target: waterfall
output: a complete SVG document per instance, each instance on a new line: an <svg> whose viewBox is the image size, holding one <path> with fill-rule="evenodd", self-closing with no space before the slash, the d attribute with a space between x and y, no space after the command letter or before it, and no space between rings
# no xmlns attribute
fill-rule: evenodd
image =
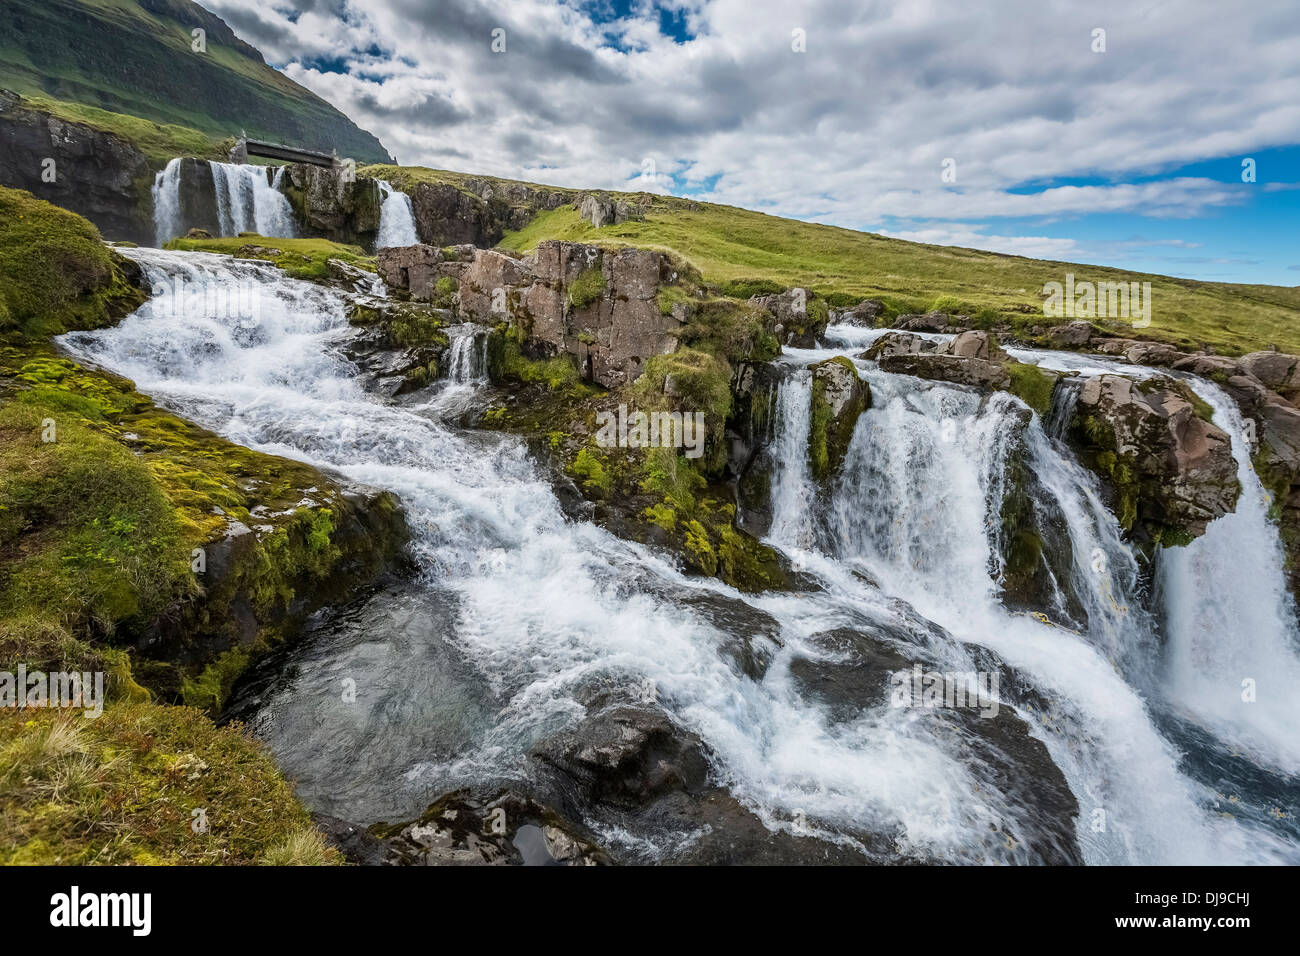
<svg viewBox="0 0 1300 956"><path fill-rule="evenodd" d="M269 167L208 161L207 165L212 175L215 222L219 236L236 236L242 232L252 232L269 237L291 238L298 235L289 199L280 191L285 167L279 167L272 171ZM156 243L160 246L168 240L183 235L189 226L184 220L181 198L185 165L181 158L169 160L164 170L156 174L153 190L154 214Z"/></svg>
<svg viewBox="0 0 1300 956"><path fill-rule="evenodd" d="M1145 609L1138 562L1104 505L1097 482L1048 431L1060 434L1069 409L1057 406L1047 427L1034 416L1024 428L1021 404L1002 393L984 399L967 389L883 373L871 363L859 363L873 390L874 405L860 420L823 518L812 529L818 550L840 566L864 574L963 641L989 648L1055 701L1058 713L1050 724L1023 704L1021 713L1036 723L1080 802L1080 837L1090 862L1187 861L1256 858L1248 848L1255 838L1290 859L1272 835L1248 835L1221 824L1213 793L1182 770L1178 743L1165 739L1147 700L1165 697L1197 719L1221 753L1249 747L1288 775L1298 772L1294 730L1300 718L1293 694L1300 674L1276 528L1267 522L1267 500L1250 466L1234 406L1209 383L1196 383L1232 433L1246 495L1236 514L1219 520L1190 548L1161 552L1160 567L1168 645L1163 657L1158 623ZM1012 436L1020 432L1042 500L1069 535L1070 585L1087 618L1078 633L1007 611L999 602L995 547L998 512ZM770 541L795 555L802 554L813 493L778 473L772 484L775 520ZM807 413L777 416L776 446L785 458L807 442ZM1271 691L1267 702L1251 710L1240 703L1240 678L1264 674L1257 682ZM1111 826L1097 834L1082 825L1094 810L1106 810ZM782 394L781 409L799 409L802 399ZM1074 387L1067 386L1057 403L1072 403ZM1268 796L1260 793L1255 815L1262 818ZM1117 363L1100 370L1132 374ZM1063 364L1103 361L1070 357ZM795 376L787 387L809 387Z"/></svg>
<svg viewBox="0 0 1300 956"><path fill-rule="evenodd" d="M1269 519L1270 498L1250 464L1250 449L1238 407L1221 389L1209 382L1196 381L1196 390L1214 409L1214 421L1230 435L1242 490L1235 512L1211 523L1205 535L1185 547L1161 551L1158 578L1169 638L1164 660L1167 695L1173 707L1238 748L1293 773L1300 771L1300 646L1293 599L1285 584L1285 558L1275 526ZM1246 682L1250 682L1255 699L1245 700Z"/></svg>
<svg viewBox="0 0 1300 956"><path fill-rule="evenodd" d="M811 374L807 369L792 370L778 386L774 412L775 421L774 430L772 497L773 521L771 536L791 549L809 549L813 543L812 513L807 505L814 494L808 458L808 443L810 424Z"/></svg>
<svg viewBox="0 0 1300 956"><path fill-rule="evenodd" d="M446 362L447 377L451 382L459 384L471 384L486 381L487 369L488 329L467 322L465 324L447 329L450 341Z"/></svg>
<svg viewBox="0 0 1300 956"><path fill-rule="evenodd" d="M255 232L262 236L290 238L297 234L289 201L270 181L268 168L254 165L211 162L220 219L221 235L235 236L242 232ZM275 171L275 180L278 185L283 169Z"/></svg>
<svg viewBox="0 0 1300 956"><path fill-rule="evenodd" d="M180 205L180 188L181 158L174 158L169 161L164 169L156 174L152 191L156 245L160 247L168 240L182 234L183 228Z"/></svg>
<svg viewBox="0 0 1300 956"><path fill-rule="evenodd" d="M954 727L881 701L838 717L797 679L798 666L828 659L816 635L848 627L946 670L1004 669L1003 698L1046 746L1080 805L1072 827L1089 863L1300 861L1300 835L1293 822L1215 811L1213 790L1189 775L1152 717L1146 672L1122 653L1153 631L1140 609L1133 561L1092 480L1015 400L883 373L862 363L875 403L860 419L837 483L815 493L805 469L810 378L796 366L780 387L774 436L783 469L773 476L774 546L803 553L818 589L750 596L683 572L662 553L566 516L546 474L514 435L460 431L417 407L368 395L336 345L352 331L341 293L287 278L266 262L128 248L155 285L251 283L261 291L258 321L175 306L158 296L115 327L60 337L70 353L129 377L160 404L250 448L305 461L401 496L411 530L416 579L350 641L338 630L318 633L284 668L250 720L309 806L354 821L411 819L435 796L461 786L529 786L537 742L577 724L589 689L650 681L670 720L704 740L714 780L773 830L855 847L864 833L885 835L892 855L953 862L1041 863L1045 852L1020 750L1001 750L995 734L986 740L1016 772L1001 773ZM1012 453L1025 453L1071 538L1086 620L1078 632L1007 611L1001 604L992 513ZM633 860L667 859L698 833L643 834L591 821L600 838ZM750 676L723 651L760 633L767 621L781 637L765 673ZM477 333L455 330L448 372L453 379L477 378ZM346 675L366 690L363 708L321 706L321 691ZM1246 784L1236 781L1243 807L1261 803ZM1201 716L1217 732L1213 711Z"/></svg>
<svg viewBox="0 0 1300 956"><path fill-rule="evenodd" d="M382 200L379 226L376 244L377 248L395 247L413 245L419 242L411 199L406 193L395 189L388 181L378 180Z"/></svg>

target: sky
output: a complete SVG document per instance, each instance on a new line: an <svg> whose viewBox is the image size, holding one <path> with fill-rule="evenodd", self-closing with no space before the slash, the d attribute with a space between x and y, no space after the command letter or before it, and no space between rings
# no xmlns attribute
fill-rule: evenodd
<svg viewBox="0 0 1300 956"><path fill-rule="evenodd" d="M400 162L573 187L656 191L907 239L1216 281L1300 285L1300 3L1295 0L1064 3L1057 0L595 0L199 0L287 74L375 133Z"/></svg>

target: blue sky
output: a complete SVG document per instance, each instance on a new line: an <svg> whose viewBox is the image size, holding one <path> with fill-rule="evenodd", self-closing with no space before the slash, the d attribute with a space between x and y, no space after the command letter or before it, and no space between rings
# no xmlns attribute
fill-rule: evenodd
<svg viewBox="0 0 1300 956"><path fill-rule="evenodd" d="M201 0L277 66L375 132L401 162L581 187L649 189L923 241L1217 281L1300 285L1300 3L1277 0L1234 6L1205 0L1159 3L1016 0L987 6L947 0L570 0ZM1242 159L1255 159L1256 182L1242 182ZM942 179L946 162L956 181Z"/></svg>

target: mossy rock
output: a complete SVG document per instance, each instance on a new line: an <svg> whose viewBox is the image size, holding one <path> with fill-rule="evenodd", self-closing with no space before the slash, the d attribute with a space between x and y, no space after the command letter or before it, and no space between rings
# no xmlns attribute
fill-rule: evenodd
<svg viewBox="0 0 1300 956"><path fill-rule="evenodd" d="M871 395L869 385L860 378L851 360L843 356L837 356L812 366L809 448L809 462L813 478L822 481L838 473L862 413L870 407Z"/></svg>

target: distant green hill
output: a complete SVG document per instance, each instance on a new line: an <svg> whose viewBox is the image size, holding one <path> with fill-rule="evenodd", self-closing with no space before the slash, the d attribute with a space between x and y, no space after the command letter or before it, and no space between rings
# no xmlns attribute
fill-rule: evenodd
<svg viewBox="0 0 1300 956"><path fill-rule="evenodd" d="M224 21L189 0L1 0L0 5L0 87L198 130L220 140L246 131L248 135L328 151L366 162L392 162L377 137L359 127L328 103L266 64L258 51L237 38ZM207 53L192 52L192 30L205 30Z"/></svg>

